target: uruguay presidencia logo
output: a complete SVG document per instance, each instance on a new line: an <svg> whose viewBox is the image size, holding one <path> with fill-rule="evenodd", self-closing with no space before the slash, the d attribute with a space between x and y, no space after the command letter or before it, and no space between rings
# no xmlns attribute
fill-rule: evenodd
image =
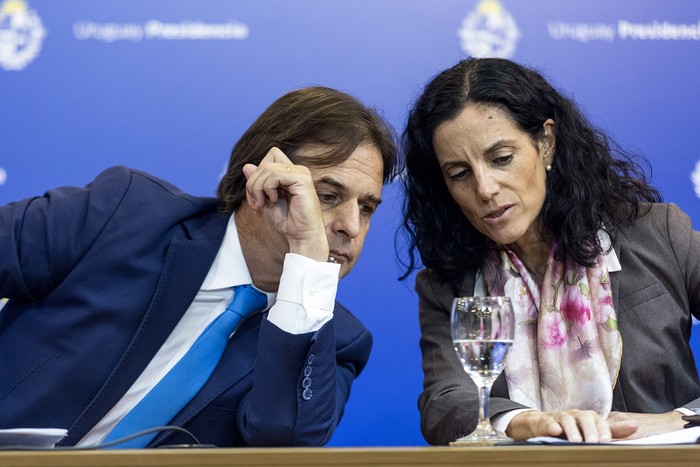
<svg viewBox="0 0 700 467"><path fill-rule="evenodd" d="M509 58L514 54L520 36L520 32L512 15L496 0L481 0L473 11L469 12L463 20L458 33L463 51L473 57L481 58L486 57Z"/></svg>
<svg viewBox="0 0 700 467"><path fill-rule="evenodd" d="M692 184L693 184L694 192L699 199L700 197L700 160L698 160L690 177Z"/></svg>
<svg viewBox="0 0 700 467"><path fill-rule="evenodd" d="M22 70L37 57L46 34L41 19L35 10L30 10L24 0L5 0L0 7L0 68L7 70Z"/></svg>

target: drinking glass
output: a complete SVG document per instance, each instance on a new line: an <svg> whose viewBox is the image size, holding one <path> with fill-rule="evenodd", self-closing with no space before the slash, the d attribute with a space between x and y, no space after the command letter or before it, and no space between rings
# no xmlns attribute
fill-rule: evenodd
<svg viewBox="0 0 700 467"><path fill-rule="evenodd" d="M451 315L451 333L455 349L464 369L477 386L479 393L479 422L476 428L471 434L457 439L450 445L488 445L511 440L507 436L497 433L490 424L488 406L491 386L505 366L505 361L513 342L514 328L514 318L512 304L508 297L458 297L453 300Z"/></svg>

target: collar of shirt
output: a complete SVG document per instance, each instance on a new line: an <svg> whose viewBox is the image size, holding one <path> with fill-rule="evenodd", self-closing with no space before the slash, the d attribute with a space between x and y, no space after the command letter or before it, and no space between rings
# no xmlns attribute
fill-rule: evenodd
<svg viewBox="0 0 700 467"><path fill-rule="evenodd" d="M604 252L609 249L611 250L604 256L608 270L608 272L618 272L622 270L621 265L614 249L615 248L611 248L611 242L609 234L603 229L598 230L598 236L603 253Z"/></svg>
<svg viewBox="0 0 700 467"><path fill-rule="evenodd" d="M240 285L248 284L252 284L252 279L244 258L235 222L235 215L230 215L224 237L220 248L200 289L204 291L209 291L229 288ZM277 294L260 291L267 295L268 301L268 309L275 303Z"/></svg>

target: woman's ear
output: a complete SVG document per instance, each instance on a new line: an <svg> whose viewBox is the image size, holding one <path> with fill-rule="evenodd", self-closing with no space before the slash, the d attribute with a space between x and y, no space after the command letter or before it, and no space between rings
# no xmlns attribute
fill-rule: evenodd
<svg viewBox="0 0 700 467"><path fill-rule="evenodd" d="M556 133L555 124L552 119L547 119L543 124L543 133L538 142L540 156L545 166L551 166L554 157L556 145Z"/></svg>

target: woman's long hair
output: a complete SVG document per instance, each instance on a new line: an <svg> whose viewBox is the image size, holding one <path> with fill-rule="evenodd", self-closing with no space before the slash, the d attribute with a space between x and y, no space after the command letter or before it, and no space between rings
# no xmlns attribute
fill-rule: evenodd
<svg viewBox="0 0 700 467"><path fill-rule="evenodd" d="M536 141L543 135L543 123L550 118L555 122L556 147L551 170L547 175L546 184L547 194L540 214L543 240L556 240L559 246L558 259L567 255L583 266L591 266L602 250L596 233L604 226L614 239L615 227L638 218L641 201L659 202L659 192L648 184L643 168L629 155L612 142L609 137L589 123L574 103L554 89L539 73L508 60L491 58L477 59L469 58L437 75L427 85L411 111L402 138L405 167L402 181L404 189L403 226L408 244L408 257L405 277L418 266L417 252L424 266L434 271L440 279L457 287L467 271L479 268L490 241L470 224L448 191L433 148L433 134L439 125L456 118L467 105L490 105L506 111L519 128Z"/></svg>

